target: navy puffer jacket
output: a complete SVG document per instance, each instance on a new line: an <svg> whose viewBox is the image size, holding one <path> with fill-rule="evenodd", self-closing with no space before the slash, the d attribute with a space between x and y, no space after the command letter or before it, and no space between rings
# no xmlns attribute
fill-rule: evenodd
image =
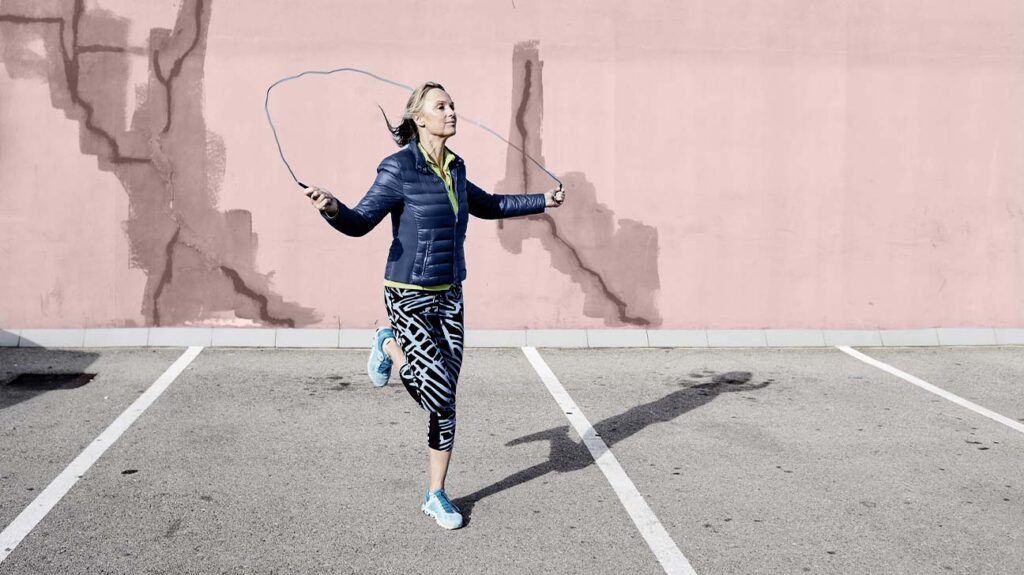
<svg viewBox="0 0 1024 575"><path fill-rule="evenodd" d="M349 208L339 201L341 211L332 218L320 212L334 228L349 236L362 236L374 228L386 214L391 213L393 238L385 271L385 280L427 286L461 282L466 276L464 245L469 214L486 219L504 218L545 212L544 193L508 195L487 193L468 180L464 161L457 154L451 164L453 186L458 202L458 214L454 211L443 181L428 165L414 137L408 144L379 163L375 180L366 195L353 207Z"/></svg>

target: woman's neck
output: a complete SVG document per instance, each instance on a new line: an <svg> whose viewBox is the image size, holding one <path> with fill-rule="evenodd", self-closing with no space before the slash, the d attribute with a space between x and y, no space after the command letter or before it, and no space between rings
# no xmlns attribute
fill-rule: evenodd
<svg viewBox="0 0 1024 575"><path fill-rule="evenodd" d="M428 133L420 132L419 136L420 142L431 158L438 166L442 165L443 157L443 152L447 138L439 137Z"/></svg>

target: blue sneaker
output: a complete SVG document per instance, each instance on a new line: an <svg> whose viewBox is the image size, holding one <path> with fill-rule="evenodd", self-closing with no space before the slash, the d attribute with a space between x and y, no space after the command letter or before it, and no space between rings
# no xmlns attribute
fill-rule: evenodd
<svg viewBox="0 0 1024 575"><path fill-rule="evenodd" d="M456 529L462 526L463 522L463 518L459 509L448 498L443 489L439 489L432 492L428 491L424 503L420 509L427 515L433 517L440 526L446 529Z"/></svg>
<svg viewBox="0 0 1024 575"><path fill-rule="evenodd" d="M379 327L376 331L367 364L367 372L371 381L374 386L381 387L387 384L392 370L392 361L382 347L387 339L395 337L393 330L389 327Z"/></svg>

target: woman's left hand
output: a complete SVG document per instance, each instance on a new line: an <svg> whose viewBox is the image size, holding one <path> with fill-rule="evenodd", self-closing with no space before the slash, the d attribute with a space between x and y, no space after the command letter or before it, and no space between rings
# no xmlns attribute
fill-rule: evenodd
<svg viewBox="0 0 1024 575"><path fill-rule="evenodd" d="M565 201L565 190L560 186L545 192L545 198L546 202L545 207L559 207Z"/></svg>

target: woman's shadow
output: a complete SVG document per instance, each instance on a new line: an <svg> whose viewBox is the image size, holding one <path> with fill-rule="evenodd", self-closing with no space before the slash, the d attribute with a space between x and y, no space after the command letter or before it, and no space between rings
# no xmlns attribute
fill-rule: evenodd
<svg viewBox="0 0 1024 575"><path fill-rule="evenodd" d="M723 393L762 389L772 383L771 379L758 384L748 384L752 373L735 371L714 375L710 381L678 390L652 402L636 406L623 413L608 418L594 424L595 433L601 437L609 448L652 424L669 421L691 410L701 407ZM570 439L568 424L517 438L504 444L509 447L536 441L548 441L551 447L548 460L515 473L477 491L454 501L460 508L465 524L469 523L473 506L482 499L553 472L565 473L580 470L596 462L582 442L576 442ZM690 374L694 376L706 376L714 373L705 370L704 374Z"/></svg>

